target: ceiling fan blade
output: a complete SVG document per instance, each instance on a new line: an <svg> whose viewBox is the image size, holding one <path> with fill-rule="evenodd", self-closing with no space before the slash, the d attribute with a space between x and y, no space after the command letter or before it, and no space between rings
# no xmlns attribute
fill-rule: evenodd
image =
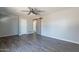
<svg viewBox="0 0 79 59"><path fill-rule="evenodd" d="M28 12L27 16L28 15L32 14L31 13L36 15L40 15L40 12L44 12L44 11L37 8L28 7L28 10L22 10L22 12Z"/></svg>
<svg viewBox="0 0 79 59"><path fill-rule="evenodd" d="M31 11L33 11L33 8L29 7L27 8Z"/></svg>
<svg viewBox="0 0 79 59"><path fill-rule="evenodd" d="M34 9L35 11L39 12L43 12L45 11L35 8Z"/></svg>
<svg viewBox="0 0 79 59"><path fill-rule="evenodd" d="M31 11L29 11L28 15L32 14L31 13Z"/></svg>
<svg viewBox="0 0 79 59"><path fill-rule="evenodd" d="M38 12L39 11L35 8L34 7L34 11Z"/></svg>
<svg viewBox="0 0 79 59"><path fill-rule="evenodd" d="M33 13L36 15L41 15L38 13Z"/></svg>
<svg viewBox="0 0 79 59"><path fill-rule="evenodd" d="M22 10L22 12L30 12L27 10Z"/></svg>

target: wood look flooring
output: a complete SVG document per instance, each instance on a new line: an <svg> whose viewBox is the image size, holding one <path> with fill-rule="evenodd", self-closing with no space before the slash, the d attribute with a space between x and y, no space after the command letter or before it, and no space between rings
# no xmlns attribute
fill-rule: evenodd
<svg viewBox="0 0 79 59"><path fill-rule="evenodd" d="M31 34L27 35L17 36L13 36L0 38L0 52L79 52L79 45L77 44L72 43L64 41L59 40L54 38L50 38L39 35Z"/></svg>

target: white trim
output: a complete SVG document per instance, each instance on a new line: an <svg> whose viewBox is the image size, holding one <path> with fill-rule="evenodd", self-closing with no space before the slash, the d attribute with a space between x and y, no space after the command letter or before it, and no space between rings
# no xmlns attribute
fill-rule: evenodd
<svg viewBox="0 0 79 59"><path fill-rule="evenodd" d="M59 40L67 41L72 43L79 44L79 42L74 41L62 38L58 37L53 37L55 36L50 37L52 36L48 36L46 35L42 34L40 35L52 38L55 38Z"/></svg>
<svg viewBox="0 0 79 59"><path fill-rule="evenodd" d="M3 37L14 36L15 35L3 35L4 36L0 36L1 37ZM19 34L14 34L17 35Z"/></svg>

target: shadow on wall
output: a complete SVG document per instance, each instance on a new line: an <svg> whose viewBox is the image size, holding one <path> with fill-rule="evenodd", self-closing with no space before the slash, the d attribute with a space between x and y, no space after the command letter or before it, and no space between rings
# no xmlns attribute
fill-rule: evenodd
<svg viewBox="0 0 79 59"><path fill-rule="evenodd" d="M7 17L9 15L1 14L0 12L0 19L3 18Z"/></svg>
<svg viewBox="0 0 79 59"><path fill-rule="evenodd" d="M18 35L18 22L17 17L13 16L7 16L9 17L4 17L0 18L0 37L6 36L17 35Z"/></svg>

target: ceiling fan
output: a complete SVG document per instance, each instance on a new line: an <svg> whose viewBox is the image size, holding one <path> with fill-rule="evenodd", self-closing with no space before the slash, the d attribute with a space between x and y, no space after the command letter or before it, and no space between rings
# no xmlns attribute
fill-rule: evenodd
<svg viewBox="0 0 79 59"><path fill-rule="evenodd" d="M22 12L28 12L27 16L28 15L32 14L31 13L36 15L40 15L40 12L43 12L43 10L39 10L36 8L28 7L29 10L22 10Z"/></svg>

